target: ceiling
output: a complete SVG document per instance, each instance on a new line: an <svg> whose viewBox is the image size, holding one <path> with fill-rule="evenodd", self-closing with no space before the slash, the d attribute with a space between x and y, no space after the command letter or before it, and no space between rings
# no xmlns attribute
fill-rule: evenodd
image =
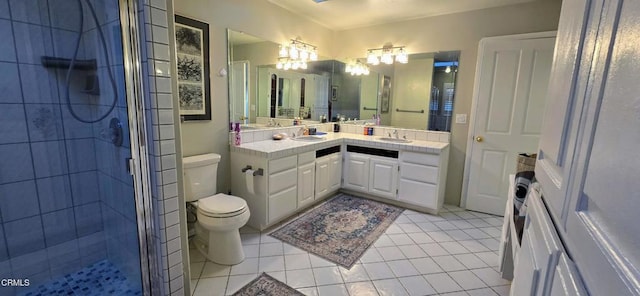
<svg viewBox="0 0 640 296"><path fill-rule="evenodd" d="M296 14L301 15L332 30L343 30L421 18L489 8L535 1L536 0L328 0L324 2L317 3L313 0L266 0Z"/></svg>
<svg viewBox="0 0 640 296"><path fill-rule="evenodd" d="M228 33L229 34L228 38L229 40L233 40L233 44L234 46L247 44L251 44L255 43L264 42L265 40L259 38L245 33L231 30L229 30Z"/></svg>

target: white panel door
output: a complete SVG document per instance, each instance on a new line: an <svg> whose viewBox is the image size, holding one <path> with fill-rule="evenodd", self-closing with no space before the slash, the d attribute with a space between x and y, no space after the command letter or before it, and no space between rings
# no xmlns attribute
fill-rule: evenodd
<svg viewBox="0 0 640 296"><path fill-rule="evenodd" d="M585 101L581 118L568 195L569 199L566 226L565 243L591 295L640 295L640 231L638 213L638 203L640 199L640 192L637 187L640 174L640 159L637 154L640 143L640 86L638 82L640 47L637 36L640 29L640 1L605 1L597 42L600 51L596 51L596 62L592 63L590 83L586 97L576 99Z"/></svg>
<svg viewBox="0 0 640 296"><path fill-rule="evenodd" d="M466 205L467 209L499 215L504 213L508 189L508 175L516 172L516 157L520 152L533 153L537 150L545 103L545 98L553 55L555 39L554 34L547 34L543 37L526 38L522 35L483 39L480 44L480 50L474 98L475 110L473 126L470 130L471 137L467 169L468 179L466 194Z"/></svg>
<svg viewBox="0 0 640 296"><path fill-rule="evenodd" d="M341 186L342 176L342 157L340 153L336 153L330 156L329 168L330 178L329 190L334 191L338 190Z"/></svg>
<svg viewBox="0 0 640 296"><path fill-rule="evenodd" d="M344 175L344 186L345 188L359 191L364 192L368 192L369 172L369 157L362 155L354 153L348 153L344 165L343 169Z"/></svg>
<svg viewBox="0 0 640 296"><path fill-rule="evenodd" d="M398 172L398 164L397 160L388 160L376 158L371 158L369 165L369 192L376 195L385 197L387 198L396 199L396 195Z"/></svg>
<svg viewBox="0 0 640 296"><path fill-rule="evenodd" d="M545 118L541 133L538 155L535 171L536 178L543 187L545 201L550 209L551 215L556 219L563 219L566 214L566 196L571 165L576 142L577 128L583 100L577 98L584 98L596 45L597 23L593 24L587 30L587 24L590 6L602 6L602 4L581 0L563 0L561 15L558 27L558 39L563 41L556 44L553 63L547 95L548 100L545 110Z"/></svg>
<svg viewBox="0 0 640 296"><path fill-rule="evenodd" d="M298 170L298 207L301 207L313 201L314 200L315 184L315 163L314 162L299 166L297 172Z"/></svg>
<svg viewBox="0 0 640 296"><path fill-rule="evenodd" d="M315 165L315 194L316 198L320 198L325 196L329 192L330 184L330 170L329 168L330 164L330 160L327 156L316 160Z"/></svg>

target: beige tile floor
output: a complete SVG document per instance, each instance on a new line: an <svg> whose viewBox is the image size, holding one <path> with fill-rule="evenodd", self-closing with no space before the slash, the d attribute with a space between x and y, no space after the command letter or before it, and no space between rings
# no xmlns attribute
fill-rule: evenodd
<svg viewBox="0 0 640 296"><path fill-rule="evenodd" d="M348 270L324 259L268 236L275 228L262 232L246 227L240 229L246 260L236 266L224 266L208 261L195 249L190 249L192 295L230 295L263 272L267 273L303 293L307 295L335 296L346 295L509 295L510 282L501 278L497 270L499 238L501 231L502 217L467 211L455 206L446 205L438 217L406 209L352 268Z"/></svg>

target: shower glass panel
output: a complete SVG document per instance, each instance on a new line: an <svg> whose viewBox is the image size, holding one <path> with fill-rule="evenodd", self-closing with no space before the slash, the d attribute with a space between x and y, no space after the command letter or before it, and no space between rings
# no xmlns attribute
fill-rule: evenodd
<svg viewBox="0 0 640 296"><path fill-rule="evenodd" d="M85 295L91 294L130 295L141 294L141 270L133 180L127 169L126 161L131 155L127 106L125 95L123 56L119 5L117 0L0 0L0 280L0 295L59 295Z"/></svg>

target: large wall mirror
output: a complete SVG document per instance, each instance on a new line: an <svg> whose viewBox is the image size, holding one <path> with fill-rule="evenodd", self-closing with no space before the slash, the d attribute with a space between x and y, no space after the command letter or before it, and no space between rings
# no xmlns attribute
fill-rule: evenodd
<svg viewBox="0 0 640 296"><path fill-rule="evenodd" d="M459 51L412 54L407 64L380 65L370 67L370 75L355 75L345 72L347 66L344 62L320 57L319 61L310 62L307 69L285 70L275 68L279 45L247 34L228 29L229 60L229 103L230 121L239 122L250 128L267 127L266 123L272 118L282 122L288 122L296 117L311 121L319 121L325 116L330 122L341 119L362 120L372 119L375 114L381 114L382 124L399 127L426 130L450 131L455 91Z"/></svg>

